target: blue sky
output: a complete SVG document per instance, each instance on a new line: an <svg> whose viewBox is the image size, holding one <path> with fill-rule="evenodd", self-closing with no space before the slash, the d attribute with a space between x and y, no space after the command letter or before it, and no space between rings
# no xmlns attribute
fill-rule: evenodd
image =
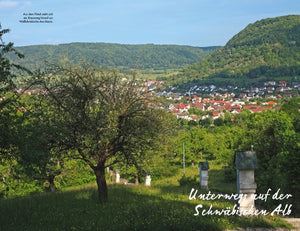
<svg viewBox="0 0 300 231"><path fill-rule="evenodd" d="M57 44L75 42L103 42L129 44L144 44L148 43L161 44L172 44L198 46L202 47L206 46L225 45L227 41L249 24L261 19L292 14L300 14L300 0L84 0L30 0L26 1L14 0L0 0L0 22L3 28L8 28L12 31L4 37L4 41L11 41L17 46L44 44ZM53 13L53 23L19 23L24 18L23 13Z"/></svg>

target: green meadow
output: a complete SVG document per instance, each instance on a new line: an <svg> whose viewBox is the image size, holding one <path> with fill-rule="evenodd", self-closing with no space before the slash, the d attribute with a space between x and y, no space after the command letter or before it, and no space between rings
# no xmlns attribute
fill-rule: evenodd
<svg viewBox="0 0 300 231"><path fill-rule="evenodd" d="M189 200L189 195L192 188L198 189L198 167L190 167L186 169L186 176L189 181L184 185L178 184L182 176L182 171L178 171L177 175L157 181L152 181L152 185L148 187L141 184L139 186L108 183L109 202L102 204L98 203L97 190L96 185L92 184L74 188L65 189L55 193L44 193L21 197L0 200L0 230L6 231L13 230L28 230L32 231L37 230L71 230L152 230L217 230L234 229L238 227L278 227L291 228L293 227L278 217L266 216L228 216L220 215L194 216L195 212L195 205L202 204L206 210L211 204L214 209L224 209L227 207L233 207L234 201L219 200L209 201ZM209 181L209 190L214 193L230 193L235 192L235 183L222 183L224 178L224 174L219 165L212 164L209 172L210 176ZM199 189L199 193L207 193L208 191Z"/></svg>

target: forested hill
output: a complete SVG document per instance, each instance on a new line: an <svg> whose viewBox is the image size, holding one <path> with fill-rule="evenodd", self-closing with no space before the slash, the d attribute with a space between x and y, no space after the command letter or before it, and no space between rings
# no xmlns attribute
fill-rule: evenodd
<svg viewBox="0 0 300 231"><path fill-rule="evenodd" d="M294 77L300 75L300 15L289 15L280 17L263 19L247 26L244 30L234 36L225 46L220 48L212 53L206 58L200 62L186 68L174 79L178 82L197 82L202 79L234 84L240 82L253 82L276 77Z"/></svg>
<svg viewBox="0 0 300 231"><path fill-rule="evenodd" d="M56 61L63 55L68 55L69 58L76 63L82 58L89 62L94 62L94 64L108 66L113 66L122 70L131 68L146 69L153 69L157 70L166 69L179 69L183 67L200 61L218 47L197 47L173 45L156 45L152 44L138 45L129 45L106 43L69 43L71 44L51 45L40 45L17 47L18 51L25 55L24 59L20 60L15 57L11 57L14 63L20 64L32 70L33 69L44 64L44 60L51 61L49 62Z"/></svg>

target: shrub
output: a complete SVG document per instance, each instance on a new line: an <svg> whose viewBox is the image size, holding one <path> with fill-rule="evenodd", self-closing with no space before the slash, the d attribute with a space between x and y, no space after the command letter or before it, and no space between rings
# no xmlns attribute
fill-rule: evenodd
<svg viewBox="0 0 300 231"><path fill-rule="evenodd" d="M183 177L179 180L178 181L181 186L187 186L185 185L192 186L199 184L199 181L196 176L192 177L187 177L184 175L185 176L181 176Z"/></svg>

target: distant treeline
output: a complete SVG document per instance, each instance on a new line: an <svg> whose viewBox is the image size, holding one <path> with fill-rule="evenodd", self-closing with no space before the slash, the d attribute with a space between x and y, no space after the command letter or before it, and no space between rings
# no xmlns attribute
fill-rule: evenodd
<svg viewBox="0 0 300 231"><path fill-rule="evenodd" d="M198 47L174 45L156 45L152 44L138 45L130 45L107 43L69 43L71 44L51 45L39 45L19 47L15 48L26 57L22 61L11 55L8 57L15 63L17 63L31 70L33 70L38 67L44 67L45 61L50 62L55 62L59 59L67 56L71 60L76 63L83 59L90 63L97 65L112 67L116 67L122 71L135 68L140 70L149 69L159 70L166 69L179 69L200 61L213 51L219 47L214 46L210 47Z"/></svg>

